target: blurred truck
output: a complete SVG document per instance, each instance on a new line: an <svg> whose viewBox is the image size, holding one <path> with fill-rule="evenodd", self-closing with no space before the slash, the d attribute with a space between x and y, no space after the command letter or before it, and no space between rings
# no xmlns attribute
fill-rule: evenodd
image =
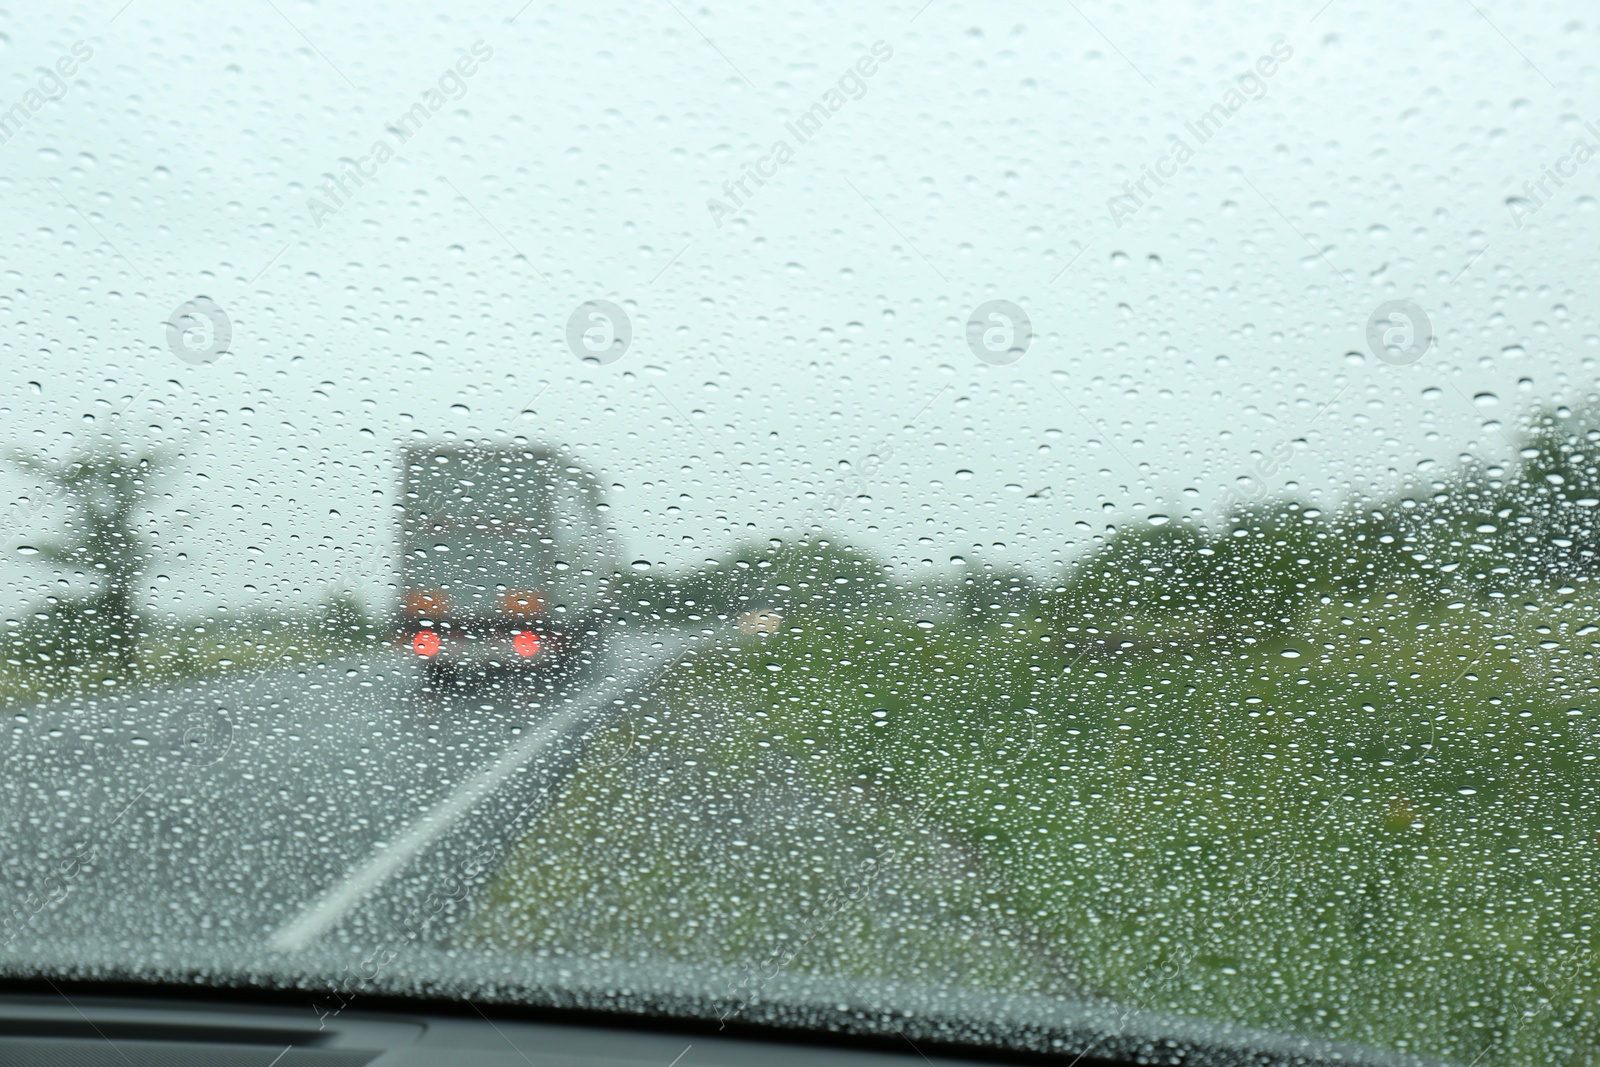
<svg viewBox="0 0 1600 1067"><path fill-rule="evenodd" d="M464 443L405 447L401 454L399 643L406 654L421 658L428 685L482 681L505 675L549 672L591 657L602 632L606 590L618 570L617 548L597 479L575 459L553 449L517 444Z"/></svg>

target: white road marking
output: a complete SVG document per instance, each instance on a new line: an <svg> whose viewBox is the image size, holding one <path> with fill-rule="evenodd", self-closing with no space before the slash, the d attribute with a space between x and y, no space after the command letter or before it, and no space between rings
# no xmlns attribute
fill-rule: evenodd
<svg viewBox="0 0 1600 1067"><path fill-rule="evenodd" d="M626 666L603 675L565 701L567 709L550 715L525 737L503 751L500 757L416 820L393 842L375 852L366 862L270 937L268 947L278 951L302 950L335 926L355 907L448 830L517 771L581 728L582 722L604 708L621 691L667 663L688 641L675 635L640 635L615 640L607 656Z"/></svg>

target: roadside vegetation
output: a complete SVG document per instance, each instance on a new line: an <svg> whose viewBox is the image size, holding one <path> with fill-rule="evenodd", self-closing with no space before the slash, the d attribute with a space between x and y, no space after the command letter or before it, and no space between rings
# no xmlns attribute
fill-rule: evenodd
<svg viewBox="0 0 1600 1067"><path fill-rule="evenodd" d="M23 620L6 620L0 634L0 697L18 703L98 692L114 692L126 686L165 686L226 675L256 673L297 664L333 662L388 640L390 636L350 598L338 597L316 610L295 614L251 614L234 617L187 620L142 620L130 660L96 655L68 614L64 617L43 609Z"/></svg>
<svg viewBox="0 0 1600 1067"><path fill-rule="evenodd" d="M36 478L61 500L64 515L57 535L25 539L20 553L50 570L58 590L14 617L0 619L0 696L16 704L77 694L111 691L123 686L172 684L234 672L253 672L294 663L339 658L381 640L377 625L353 596L336 595L318 609L295 614L238 613L194 620L155 617L144 607L141 589L155 554L157 524L151 510L169 473L171 456L107 444L60 461L26 454L15 457L16 465Z"/></svg>
<svg viewBox="0 0 1600 1067"><path fill-rule="evenodd" d="M1328 514L1285 500L1241 511L1206 533L1181 523L1116 530L1092 553L1048 580L973 565L958 579L903 587L866 554L829 540L758 545L694 576L633 582L623 602L636 613L698 625L764 608L783 618L772 634L747 634L688 656L602 739L498 876L465 944L550 954L717 963L741 974L727 996L744 1004L775 970L1077 995L1470 1061L1578 1064L1598 1046L1600 869L1600 535L1600 420L1592 412L1541 417L1512 469L1467 466Z"/></svg>

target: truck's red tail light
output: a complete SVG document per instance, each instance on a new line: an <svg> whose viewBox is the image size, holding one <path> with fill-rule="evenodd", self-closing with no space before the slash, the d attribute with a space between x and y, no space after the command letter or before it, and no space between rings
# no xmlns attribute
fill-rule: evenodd
<svg viewBox="0 0 1600 1067"><path fill-rule="evenodd" d="M524 631L513 634L513 645L516 652L523 657L532 657L537 655L541 648L540 638L536 634Z"/></svg>
<svg viewBox="0 0 1600 1067"><path fill-rule="evenodd" d="M413 650L421 657L431 657L439 651L441 642L437 633L430 631L421 631L414 636L412 643Z"/></svg>

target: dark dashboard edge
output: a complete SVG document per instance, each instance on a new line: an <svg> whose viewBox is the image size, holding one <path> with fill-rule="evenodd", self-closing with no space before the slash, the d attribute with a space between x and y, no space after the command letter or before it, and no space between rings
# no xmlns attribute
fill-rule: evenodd
<svg viewBox="0 0 1600 1067"><path fill-rule="evenodd" d="M446 997L414 997L362 992L350 998L350 1011L371 1016L430 1015L597 1028L781 1043L1000 1064L1072 1063L1080 1067L1121 1067L1128 1060L1096 1057L1093 1049L1033 1050L904 1037L844 1030L821 1030L744 1020L717 1021L669 1014L468 1000ZM64 995L139 1000L165 1000L189 1009L201 1004L238 1009L252 1006L307 1009L309 1016L322 993L315 989L240 983L219 986L210 978L193 982L90 979L62 975L29 977L0 975L0 996L60 997ZM308 1018L307 1026L312 1029L316 1018Z"/></svg>

